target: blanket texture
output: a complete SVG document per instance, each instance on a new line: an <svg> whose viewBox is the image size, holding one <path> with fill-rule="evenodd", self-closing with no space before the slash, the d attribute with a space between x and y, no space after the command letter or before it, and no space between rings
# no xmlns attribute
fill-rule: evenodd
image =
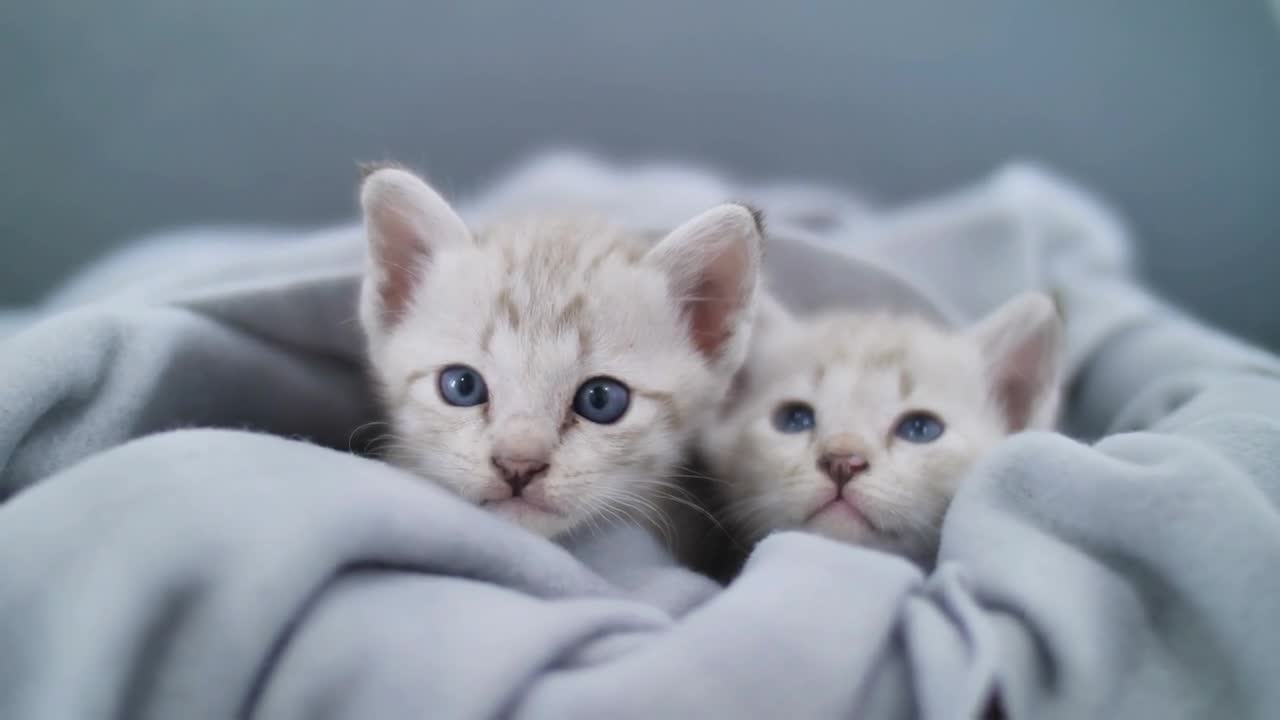
<svg viewBox="0 0 1280 720"><path fill-rule="evenodd" d="M358 428L372 417L353 310L364 247L356 226L310 233L232 227L157 238L85 273L34 310L5 314L0 362L0 717L17 719L124 718L699 718L972 717L996 698L1012 718L1279 717L1280 713L1280 429L1280 362L1179 314L1137 284L1124 229L1090 196L1035 167L1011 167L968 189L907 208L873 209L836 190L796 185L744 185L677 165L615 168L573 153L535 159L463 206L473 221L526 206L573 205L600 210L637 229L662 230L725 198L761 205L774 229L766 260L771 288L793 307L886 304L960 322L978 317L1021 289L1043 288L1057 295L1067 319L1071 387L1064 435L1031 432L1010 439L967 477L946 519L938 568L929 575L894 557L795 533L776 533L757 546L740 576L725 588L678 567L643 533L626 527L557 545L530 535L400 471L349 451Z"/></svg>

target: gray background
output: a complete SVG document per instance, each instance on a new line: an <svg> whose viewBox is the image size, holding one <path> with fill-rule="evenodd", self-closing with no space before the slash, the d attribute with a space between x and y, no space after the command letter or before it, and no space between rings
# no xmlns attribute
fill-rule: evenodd
<svg viewBox="0 0 1280 720"><path fill-rule="evenodd" d="M1280 316L1272 312L1280 250L1280 31L1264 0L1149 0L905 2L583 2L428 3L382 0L362 4L295 0L236 0L200 3L163 0L5 0L0 15L0 304L30 301L71 268L144 231L192 222L227 220L316 225L352 216L355 160L394 157L426 169L451 191L466 192L529 150L551 143L584 144L622 158L689 157L749 176L804 176L863 188L893 204L967 182L1014 157L1038 158L1102 192L1129 220L1143 241L1148 278L1193 311L1250 337L1280 347Z"/></svg>

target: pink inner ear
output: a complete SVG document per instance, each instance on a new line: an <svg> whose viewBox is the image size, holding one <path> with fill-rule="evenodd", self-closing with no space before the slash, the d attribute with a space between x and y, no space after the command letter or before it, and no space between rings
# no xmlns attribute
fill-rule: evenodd
<svg viewBox="0 0 1280 720"><path fill-rule="evenodd" d="M726 204L707 211L672 231L647 256L666 277L673 302L678 302L682 312L681 319L695 348L708 360L719 362L728 345L734 340L739 313L748 309L756 281L760 241L758 221L743 206Z"/></svg>
<svg viewBox="0 0 1280 720"><path fill-rule="evenodd" d="M1045 341L1038 337L1033 337L1019 343L1008 355L997 370L995 381L995 392L1004 412L1010 432L1018 432L1027 428L1030 423L1039 403L1043 398L1053 380L1047 364Z"/></svg>
<svg viewBox="0 0 1280 720"><path fill-rule="evenodd" d="M996 390L997 396L1004 412L1009 432L1018 432L1026 428L1032 415L1034 394L1028 379L1014 376L999 379Z"/></svg>
<svg viewBox="0 0 1280 720"><path fill-rule="evenodd" d="M743 302L743 281L749 261L746 249L737 244L730 244L711 260L694 283L685 303L692 339L695 346L705 357L716 359L735 331L736 314Z"/></svg>
<svg viewBox="0 0 1280 720"><path fill-rule="evenodd" d="M688 301L687 305L693 342L699 351L709 357L715 356L731 335L729 326L731 307L720 295L723 291L714 280L706 279L693 289L694 299Z"/></svg>
<svg viewBox="0 0 1280 720"><path fill-rule="evenodd" d="M416 230L407 219L400 217L382 218L377 231L375 246L375 261L379 269L377 288L383 316L387 322L394 322L403 317L411 301L413 292L425 267L428 255L426 247L416 236Z"/></svg>

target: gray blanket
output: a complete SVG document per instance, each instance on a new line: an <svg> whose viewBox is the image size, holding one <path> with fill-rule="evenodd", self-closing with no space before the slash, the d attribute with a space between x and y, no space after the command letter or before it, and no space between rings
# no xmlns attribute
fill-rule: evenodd
<svg viewBox="0 0 1280 720"><path fill-rule="evenodd" d="M373 415L363 381L353 299L363 248L354 226L311 234L249 229L196 232L153 241L77 279L38 310L9 314L0 350L0 615L0 718L660 718L967 717L981 712L994 695L1013 718L1280 717L1280 362L1178 314L1136 284L1123 228L1090 197L1036 168L1014 167L955 195L892 211L872 210L824 187L738 185L678 166L614 169L574 154L534 161L465 206L473 219L525 205L585 204L640 228L661 228L728 197L763 205L775 229L767 260L772 288L793 306L885 303L963 322L1030 286L1054 291L1067 315L1072 384L1066 425L1075 437L1033 432L1010 439L966 479L945 523L939 567L928 576L897 558L796 533L777 533L758 545L740 576L726 588L676 567L646 535L623 527L560 545L533 537L389 466L347 451Z"/></svg>

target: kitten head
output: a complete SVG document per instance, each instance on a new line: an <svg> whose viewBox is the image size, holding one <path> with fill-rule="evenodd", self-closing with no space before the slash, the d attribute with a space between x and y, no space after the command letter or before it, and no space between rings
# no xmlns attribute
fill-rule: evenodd
<svg viewBox="0 0 1280 720"><path fill-rule="evenodd" d="M359 309L373 372L391 419L392 457L398 463L547 537L605 518L656 513L655 495L702 421L713 410L746 354L762 241L757 219L742 205L720 205L678 228L655 245L594 219L527 217L473 232L435 191L408 171L385 167L366 176L361 195L370 253Z"/></svg>
<svg viewBox="0 0 1280 720"><path fill-rule="evenodd" d="M1050 300L1036 293L1016 298L968 330L947 331L917 318L874 314L836 314L794 321L775 303L762 303L751 354L719 421L704 434L702 447L714 474L727 480L726 517L749 542L775 529L802 528L848 542L878 547L927 564L936 551L942 519L959 480L979 457L1011 432L1052 425L1058 396L1060 321Z"/></svg>

